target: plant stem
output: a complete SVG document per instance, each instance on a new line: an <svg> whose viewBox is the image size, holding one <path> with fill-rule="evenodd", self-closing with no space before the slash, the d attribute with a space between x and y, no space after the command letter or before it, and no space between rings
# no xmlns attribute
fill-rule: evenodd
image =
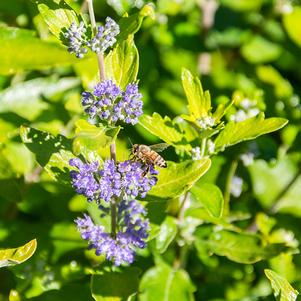
<svg viewBox="0 0 301 301"><path fill-rule="evenodd" d="M207 139L205 138L202 139L201 148L201 153L200 151L201 158L203 158L205 154L205 151Z"/></svg>
<svg viewBox="0 0 301 301"><path fill-rule="evenodd" d="M99 52L98 54L97 52L97 56L99 71L100 81L102 81L106 79L105 73L105 69L104 58L103 52ZM87 0L89 13L92 29L92 30L95 35L97 32L97 28L94 11L93 4L93 0Z"/></svg>
<svg viewBox="0 0 301 301"><path fill-rule="evenodd" d="M116 200L112 198L110 203L111 207L111 236L116 239L117 218L117 207ZM100 81L102 81L106 79L105 72L105 68L104 57L103 52L98 52L100 53L97 53L98 66L99 70ZM94 10L93 5L93 0L86 0L88 5L88 9L91 23L93 33L96 34L97 32L97 26L95 18ZM115 163L116 161L116 145L114 141L110 146L110 150L111 158Z"/></svg>
<svg viewBox="0 0 301 301"><path fill-rule="evenodd" d="M117 219L117 206L116 201L113 197L111 200L111 236L114 238L116 238ZM115 161L113 162L116 162L116 145L114 141L110 146L110 151L111 159Z"/></svg>
<svg viewBox="0 0 301 301"><path fill-rule="evenodd" d="M230 194L231 190L232 180L234 176L238 165L238 161L237 160L233 160L235 161L232 161L228 174L226 182L226 185L224 195L224 213L226 216L229 212Z"/></svg>

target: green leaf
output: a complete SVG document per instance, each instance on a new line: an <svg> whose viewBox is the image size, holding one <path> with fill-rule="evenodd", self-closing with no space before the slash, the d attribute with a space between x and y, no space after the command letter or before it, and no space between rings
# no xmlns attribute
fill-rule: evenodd
<svg viewBox="0 0 301 301"><path fill-rule="evenodd" d="M91 160L100 157L99 151L103 148L111 144L116 138L120 129L120 127L111 128L105 127L101 125L97 126L91 124L85 120L81 119L75 123L75 131L76 137L73 142L73 150L76 155L83 154L86 159Z"/></svg>
<svg viewBox="0 0 301 301"><path fill-rule="evenodd" d="M143 19L148 16L154 19L155 17L154 9L152 4L147 4L137 13L134 14L130 16L125 15L125 16L120 19L119 23L120 29L120 33L117 38L117 42L120 43L125 40L127 40L129 35L133 35L134 34L138 31L141 26Z"/></svg>
<svg viewBox="0 0 301 301"><path fill-rule="evenodd" d="M191 190L191 192L195 197L196 199L201 205L205 207L205 208L212 217L219 218L222 216L224 201L222 193L219 188L215 185L214 184L204 183L205 184L194 185Z"/></svg>
<svg viewBox="0 0 301 301"><path fill-rule="evenodd" d="M69 183L70 179L69 172L70 168L69 164L69 160L74 157L71 151L71 141L61 135L59 135L56 137L46 132L41 131L25 126L20 126L20 135L23 142L29 150L35 154L37 162L47 171L52 178L63 183Z"/></svg>
<svg viewBox="0 0 301 301"><path fill-rule="evenodd" d="M158 137L167 143L177 148L187 151L191 151L191 146L188 142L185 135L178 129L177 125L172 122L170 118L166 116L163 119L160 114L154 112L152 116L142 115L139 119L139 124L152 134Z"/></svg>
<svg viewBox="0 0 301 301"><path fill-rule="evenodd" d="M271 66L258 66L256 69L256 73L259 79L263 82L272 85L274 89L276 96L280 98L288 98L292 96L293 94L293 89L289 81L284 79L278 71L278 70Z"/></svg>
<svg viewBox="0 0 301 301"><path fill-rule="evenodd" d="M258 35L250 39L246 44L242 46L241 51L241 52L243 56L249 63L256 64L265 63L274 61L278 59L282 52L282 48L279 45L272 42Z"/></svg>
<svg viewBox="0 0 301 301"><path fill-rule="evenodd" d="M91 290L94 300L99 301L128 301L130 297L138 292L139 274L139 270L136 268L127 268L122 271L108 272L104 272L101 274L96 274L92 275L91 280Z"/></svg>
<svg viewBox="0 0 301 301"><path fill-rule="evenodd" d="M42 101L42 97L49 98L57 95L80 84L79 80L75 78L65 78L61 79L55 78L37 78L35 79L13 85L4 90L0 94L1 104L0 108L0 112L12 112L17 114L20 116L29 120L34 120L41 112L50 107L47 103ZM30 107L30 110L27 109Z"/></svg>
<svg viewBox="0 0 301 301"><path fill-rule="evenodd" d="M48 26L49 29L58 39L63 40L63 31L68 29L72 23L79 24L79 18L76 13L66 2L62 0L57 3L53 1L45 0L31 0L36 3L39 11L44 20Z"/></svg>
<svg viewBox="0 0 301 301"><path fill-rule="evenodd" d="M259 136L265 134L278 130L285 126L289 120L282 118L272 118L264 119L263 114L255 117L245 120L241 122L229 122L225 127L219 134L215 141L215 150L219 151L223 149L228 146L236 144L242 141L254 139Z"/></svg>
<svg viewBox="0 0 301 301"><path fill-rule="evenodd" d="M298 297L299 292L293 288L287 280L273 271L269 269L265 269L264 271L266 276L270 281L273 289L275 298L280 301L293 301L297 300L297 295Z"/></svg>
<svg viewBox="0 0 301 301"><path fill-rule="evenodd" d="M298 159L296 160L293 154L277 160L277 162L269 163L263 160L255 160L253 164L248 167L250 174L254 195L265 208L272 208L276 212L288 213L300 217L301 215L301 205L300 201L301 187L301 176L297 176L299 172L297 164L300 164ZM277 205L273 204L277 201Z"/></svg>
<svg viewBox="0 0 301 301"><path fill-rule="evenodd" d="M171 162L167 162L167 168L161 169L158 176L158 181L156 185L149 191L149 195L158 197L163 198L173 198L180 195L191 188L194 183L204 174L206 173L210 166L211 162L209 158L205 158L200 160L194 161L190 161L190 160L179 163Z"/></svg>
<svg viewBox="0 0 301 301"><path fill-rule="evenodd" d="M178 269L174 269L163 262L158 264L154 267L150 269L144 274L140 283L140 289L141 293L138 300L145 301L156 301L160 300L169 301L179 300L184 301L190 301L194 300L193 293L195 289L188 275L185 270Z"/></svg>
<svg viewBox="0 0 301 301"><path fill-rule="evenodd" d="M37 246L37 242L36 239L34 239L20 247L12 249L8 249L0 250L0 267L12 266L18 264L19 264L27 260L33 255L35 251Z"/></svg>
<svg viewBox="0 0 301 301"><path fill-rule="evenodd" d="M282 19L284 27L292 41L294 41L300 48L301 46L301 7L299 6L293 6L293 11L289 13L283 15L283 19Z"/></svg>
<svg viewBox="0 0 301 301"><path fill-rule="evenodd" d="M240 263L249 264L274 257L288 250L285 244L275 244L263 245L262 241L259 236L243 233L237 233L229 231L223 230L221 231L215 232L210 235L209 238L196 240L196 244L198 244L198 247L206 247L211 252L216 254L220 256L225 256L229 259L236 262Z"/></svg>
<svg viewBox="0 0 301 301"><path fill-rule="evenodd" d="M156 247L159 252L160 253L164 253L176 236L177 232L177 219L173 217L169 216L168 215L160 226L160 229L158 234L156 237Z"/></svg>
<svg viewBox="0 0 301 301"><path fill-rule="evenodd" d="M1 43L0 52L1 61L0 68L0 74L13 74L25 70L39 70L57 66L69 65L76 61L66 50L66 48L62 47L56 43L41 40L35 37L35 32L27 30L7 27L0 27L0 45Z"/></svg>
<svg viewBox="0 0 301 301"><path fill-rule="evenodd" d="M134 43L133 35L130 35L127 40L125 40L117 45L105 58L106 74L107 78L114 80L117 85L124 89L128 84L136 81L138 72L139 64L139 58L138 51Z"/></svg>
<svg viewBox="0 0 301 301"><path fill-rule="evenodd" d="M230 8L234 10L244 12L244 11L257 10L261 7L263 0L254 0L250 1L240 0L221 0L221 4Z"/></svg>
<svg viewBox="0 0 301 301"><path fill-rule="evenodd" d="M198 77L191 74L189 70L183 68L182 73L182 83L188 102L188 108L190 113L194 118L194 120L204 117L208 116L211 109L211 101L209 91L203 92L202 86L200 81Z"/></svg>

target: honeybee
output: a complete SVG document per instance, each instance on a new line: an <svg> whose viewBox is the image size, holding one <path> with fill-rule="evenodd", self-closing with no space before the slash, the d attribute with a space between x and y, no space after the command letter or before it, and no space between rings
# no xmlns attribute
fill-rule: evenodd
<svg viewBox="0 0 301 301"><path fill-rule="evenodd" d="M132 148L132 155L134 160L139 160L146 164L147 165L147 169L146 174L151 166L158 166L162 168L166 168L167 166L166 162L161 155L157 154L168 147L169 147L169 145L165 143L159 143L161 144L156 144L149 146L141 144L134 144Z"/></svg>

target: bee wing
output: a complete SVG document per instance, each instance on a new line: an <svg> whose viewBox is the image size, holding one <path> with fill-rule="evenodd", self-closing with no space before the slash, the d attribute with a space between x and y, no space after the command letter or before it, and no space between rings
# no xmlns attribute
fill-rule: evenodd
<svg viewBox="0 0 301 301"><path fill-rule="evenodd" d="M161 152L170 146L169 144L165 143L160 143L158 144L150 145L149 147L153 150L157 152Z"/></svg>

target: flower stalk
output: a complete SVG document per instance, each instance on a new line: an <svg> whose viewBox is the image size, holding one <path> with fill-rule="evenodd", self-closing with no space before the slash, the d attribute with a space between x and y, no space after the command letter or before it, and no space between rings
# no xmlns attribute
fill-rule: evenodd
<svg viewBox="0 0 301 301"><path fill-rule="evenodd" d="M99 71L100 81L102 81L106 79L105 72L105 68L104 57L103 52L99 52L98 51L97 56ZM88 9L91 23L93 33L96 34L97 32L97 28L94 11L93 4L93 0L87 0L88 5Z"/></svg>

